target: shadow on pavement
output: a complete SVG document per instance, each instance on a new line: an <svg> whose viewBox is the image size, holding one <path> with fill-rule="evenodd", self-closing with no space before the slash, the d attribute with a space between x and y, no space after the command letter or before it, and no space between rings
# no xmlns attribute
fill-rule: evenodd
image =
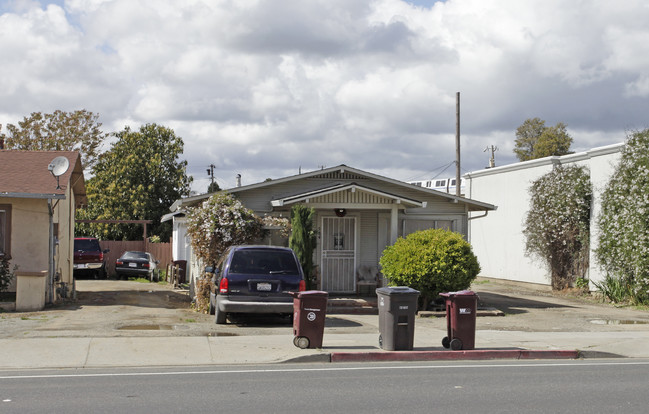
<svg viewBox="0 0 649 414"><path fill-rule="evenodd" d="M518 314L527 313L534 309L568 308L573 308L572 306L559 304L537 300L533 300L487 292L477 292L479 297L479 306L486 308L495 308L507 314Z"/></svg>

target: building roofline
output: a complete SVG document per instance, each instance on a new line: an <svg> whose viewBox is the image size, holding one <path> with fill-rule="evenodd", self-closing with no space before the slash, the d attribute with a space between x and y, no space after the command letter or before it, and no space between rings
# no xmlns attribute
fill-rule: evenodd
<svg viewBox="0 0 649 414"><path fill-rule="evenodd" d="M417 186L398 180L361 170L342 164L336 166L280 178L223 190L219 191L234 194L241 192L289 182L300 179L310 178L338 171L342 173L348 172L396 185L408 189L435 195L446 199L450 202L460 202L465 203L470 206L469 211L495 210L496 206L490 204L453 195L438 191ZM207 193L200 195L189 197L175 201L170 208L172 212L186 206L191 206L208 198L215 193Z"/></svg>

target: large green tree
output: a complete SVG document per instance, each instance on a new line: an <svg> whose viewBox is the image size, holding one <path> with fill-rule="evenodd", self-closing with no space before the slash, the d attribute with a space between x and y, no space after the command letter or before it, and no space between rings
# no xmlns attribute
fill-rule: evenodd
<svg viewBox="0 0 649 414"><path fill-rule="evenodd" d="M180 160L184 145L182 138L175 135L174 130L154 124L148 124L133 132L128 126L122 131L114 134L117 140L107 152L101 154L93 170L94 176L85 183L89 207L78 211L77 218L84 219L113 220L154 220L147 234L157 236L166 241L171 237L171 223L160 223L161 217L168 212L169 206L178 199L189 194L190 185L192 178L186 175L187 162ZM91 234L104 239L125 240L136 240L142 237L142 226L127 224L78 224L77 233Z"/></svg>
<svg viewBox="0 0 649 414"><path fill-rule="evenodd" d="M33 112L30 116L25 118L16 125L12 124L6 124L7 133L0 133L0 138L4 139L6 149L23 150L33 151L38 150L76 150L80 151L84 168L92 168L96 162L102 144L108 135L101 131L101 123L97 122L99 116L85 110L78 110L71 112L57 110L50 114L43 114L39 112Z"/></svg>
<svg viewBox="0 0 649 414"><path fill-rule="evenodd" d="M545 126L545 121L537 117L532 119L527 119L522 125L517 128L514 152L520 161L524 161L551 156L558 155L557 156L569 154L573 138L568 134L566 125L560 122L553 126L549 127Z"/></svg>

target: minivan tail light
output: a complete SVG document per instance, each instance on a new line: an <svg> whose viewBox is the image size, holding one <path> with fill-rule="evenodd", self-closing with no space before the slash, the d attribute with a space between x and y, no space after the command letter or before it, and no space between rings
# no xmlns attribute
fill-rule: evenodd
<svg viewBox="0 0 649 414"><path fill-rule="evenodd" d="M300 280L299 285L298 291L306 291L306 284L305 280Z"/></svg>
<svg viewBox="0 0 649 414"><path fill-rule="evenodd" d="M228 279L226 278L222 278L219 285L219 289L220 293L228 293Z"/></svg>

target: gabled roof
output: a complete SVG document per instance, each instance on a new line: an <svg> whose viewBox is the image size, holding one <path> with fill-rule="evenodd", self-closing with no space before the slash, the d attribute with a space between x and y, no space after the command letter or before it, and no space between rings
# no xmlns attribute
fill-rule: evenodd
<svg viewBox="0 0 649 414"><path fill-rule="evenodd" d="M496 210L496 206L490 204L453 195L427 188L417 186L401 181L382 176L357 169L342 164L338 166L328 168L266 181L249 185L231 188L224 191L234 194L241 192L287 183L297 180L301 180L311 178L325 178L336 173L344 175L345 179L350 180L359 181L365 178L369 178L402 187L405 189L439 197L444 198L451 202L458 202L465 203L470 211L481 211ZM177 200L170 208L171 211L176 211L185 207L194 205L212 196L208 193ZM385 193L389 197L396 197L398 196Z"/></svg>
<svg viewBox="0 0 649 414"><path fill-rule="evenodd" d="M0 197L25 198L64 199L66 191L71 185L76 199L85 198L85 185L79 152L75 151L30 151L0 150ZM62 156L68 159L70 165L66 172L59 177L60 188L57 188L57 180L47 168L52 160L58 156Z"/></svg>
<svg viewBox="0 0 649 414"><path fill-rule="evenodd" d="M349 184L340 183L324 188L275 199L270 202L275 207L306 201L318 197L339 192L346 191L356 192L357 190L380 196L391 200L398 204L411 205L414 207L421 207L425 208L428 202L420 201L409 198L396 195L390 193L354 183L347 183Z"/></svg>

